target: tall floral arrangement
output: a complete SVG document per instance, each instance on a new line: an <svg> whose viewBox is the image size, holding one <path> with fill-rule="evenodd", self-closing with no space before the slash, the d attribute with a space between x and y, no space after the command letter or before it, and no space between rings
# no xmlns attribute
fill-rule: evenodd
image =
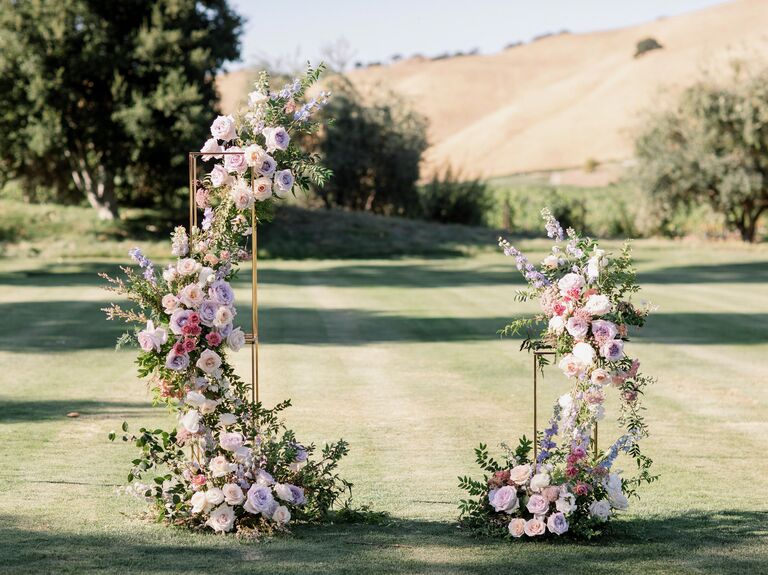
<svg viewBox="0 0 768 575"><path fill-rule="evenodd" d="M159 517L167 522L222 532L245 531L257 534L285 529L290 520L319 521L352 487L337 472L337 463L349 450L344 440L318 448L301 443L281 420L281 411L290 405L287 400L270 409L248 401L249 387L235 372L228 356L245 345L245 333L236 324L238 315L231 283L240 262L248 257L245 246L252 233L250 216L253 207L259 217L268 212L271 203L285 199L295 190L311 183L322 185L331 174L295 144L297 135L315 132L319 126L311 117L325 103L328 93L303 102L304 91L317 80L322 68L310 68L306 74L273 92L268 75L261 74L246 109L234 116L218 116L211 125L211 136L202 147L202 159L210 168L196 186L196 204L205 212L200 225L189 230L178 226L172 234L170 250L174 260L162 269L136 249L129 252L137 266L123 268L124 278L106 277L110 289L136 304L127 309L115 303L105 309L109 319L119 319L140 326L124 335L119 343L136 342L140 349L137 360L139 376L147 379L156 404L167 406L177 417L177 426L170 431L141 429L134 435L123 423L123 440L134 442L140 451L127 478L134 492L152 502Z"/></svg>
<svg viewBox="0 0 768 575"><path fill-rule="evenodd" d="M508 336L526 332L522 350L553 350L570 387L555 403L547 429L531 440L523 436L514 450L503 444L505 453L501 461L491 457L485 444L476 449L476 460L486 473L482 481L462 476L459 485L471 495L460 502L460 522L483 533L518 538L568 535L587 539L601 532L607 521L617 512L625 510L640 484L657 479L650 472L651 460L641 452L639 441L648 435L641 402L645 387L654 380L640 373L640 364L626 349L630 329L642 327L650 308L634 305L630 297L639 291L628 243L615 258L600 248L597 242L570 229L566 232L546 208L542 213L549 238L554 239L554 246L538 267L503 238L499 244L506 255L514 258L529 287L517 293L517 301L538 300L541 311L536 316L515 321L501 331ZM604 400L613 392L620 399L619 421L626 431L605 450L597 452L592 442L595 425L605 417ZM635 474L626 477L614 464L622 452L634 460ZM544 355L538 355L539 368L548 363ZM537 442L537 456L532 459L533 441ZM539 327L538 335L530 335Z"/></svg>

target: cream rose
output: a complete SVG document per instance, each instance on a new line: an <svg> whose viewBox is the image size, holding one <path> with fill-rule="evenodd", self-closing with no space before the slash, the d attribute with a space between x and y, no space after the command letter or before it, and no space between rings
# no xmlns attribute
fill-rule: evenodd
<svg viewBox="0 0 768 575"><path fill-rule="evenodd" d="M543 535L546 531L546 527L545 523L541 520L536 518L532 518L525 523L524 531L527 536L531 537Z"/></svg>
<svg viewBox="0 0 768 575"><path fill-rule="evenodd" d="M191 513L203 513L208 511L211 507L211 506L207 499L205 491L198 491L192 495L190 502L192 506Z"/></svg>
<svg viewBox="0 0 768 575"><path fill-rule="evenodd" d="M549 254L542 262L542 266L552 269L559 267L560 263L560 258L554 254Z"/></svg>
<svg viewBox="0 0 768 575"><path fill-rule="evenodd" d="M273 193L272 182L269 178L265 177L257 178L253 184L254 188L254 196L256 200L260 201L264 201L271 197Z"/></svg>
<svg viewBox="0 0 768 575"><path fill-rule="evenodd" d="M236 137L235 120L230 114L226 116L218 116L211 125L210 130L213 137L218 140L229 141Z"/></svg>
<svg viewBox="0 0 768 575"><path fill-rule="evenodd" d="M192 434L196 434L200 429L200 413L196 410L189 410L181 419L181 424L185 430Z"/></svg>
<svg viewBox="0 0 768 575"><path fill-rule="evenodd" d="M611 381L611 374L606 370L602 368L597 368L592 371L590 379L593 384L598 385L605 385Z"/></svg>
<svg viewBox="0 0 768 575"><path fill-rule="evenodd" d="M545 487L549 486L550 482L550 477L548 473L537 473L531 478L530 485L530 489L535 492L541 492Z"/></svg>
<svg viewBox="0 0 768 575"><path fill-rule="evenodd" d="M555 315L549 321L548 327L549 331L554 333L559 334L563 332L565 328L565 322L561 316Z"/></svg>
<svg viewBox="0 0 768 575"><path fill-rule="evenodd" d="M557 511L567 515L571 513L576 510L577 506L575 501L575 497L572 493L566 492L561 492L561 493L555 504Z"/></svg>
<svg viewBox="0 0 768 575"><path fill-rule="evenodd" d="M518 538L522 536L525 532L525 528L526 522L523 518L515 518L509 523L508 528L509 532L513 537Z"/></svg>
<svg viewBox="0 0 768 575"><path fill-rule="evenodd" d="M513 467L510 471L510 480L517 485L521 486L526 484L531 476L532 469L530 464L524 464Z"/></svg>
<svg viewBox="0 0 768 575"><path fill-rule="evenodd" d="M218 505L224 501L224 495L221 489L214 487L204 492L206 497L206 499L211 506L215 506Z"/></svg>
<svg viewBox="0 0 768 575"><path fill-rule="evenodd" d="M572 354L566 354L560 361L558 365L560 369L564 372L567 377L578 377L583 373L587 366L578 358Z"/></svg>
<svg viewBox="0 0 768 575"><path fill-rule="evenodd" d="M261 147L255 144L247 146L244 150L245 160L247 165L251 167L258 165L261 161L262 156L265 154L265 150Z"/></svg>
<svg viewBox="0 0 768 575"><path fill-rule="evenodd" d="M573 356L575 357L588 367L593 363L596 353L593 347L589 344L584 342L580 342L575 345L572 351Z"/></svg>
<svg viewBox="0 0 768 575"><path fill-rule="evenodd" d="M182 303L189 308L194 308L199 306L204 301L204 292L198 284L189 284L182 289L179 295L179 298Z"/></svg>
<svg viewBox="0 0 768 575"><path fill-rule="evenodd" d="M202 266L192 258L184 258L179 260L178 261L176 266L177 272L181 275L189 275L196 274Z"/></svg>
<svg viewBox="0 0 768 575"><path fill-rule="evenodd" d="M221 455L213 458L209 463L209 468L214 478L215 477L223 477L236 470L237 466L234 464L229 462L225 456Z"/></svg>

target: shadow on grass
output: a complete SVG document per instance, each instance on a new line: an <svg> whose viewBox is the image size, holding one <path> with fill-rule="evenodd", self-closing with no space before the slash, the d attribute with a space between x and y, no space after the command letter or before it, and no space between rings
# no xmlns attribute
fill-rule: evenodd
<svg viewBox="0 0 768 575"><path fill-rule="evenodd" d="M607 536L591 544L578 544L561 541L493 541L473 539L449 523L403 520L381 527L366 525L336 525L321 527L297 527L295 537L279 538L260 543L212 535L193 534L170 529L159 532L143 527L127 534L26 530L15 525L12 517L3 518L0 538L5 544L0 551L5 573L49 573L97 571L105 573L158 573L183 572L250 573L354 574L367 573L484 573L496 575L509 572L591 574L701 572L729 574L763 573L768 551L765 545L767 513L723 511L653 518L640 518L616 522ZM126 521L116 516L115 523Z"/></svg>
<svg viewBox="0 0 768 575"><path fill-rule="evenodd" d="M66 419L69 412L78 412L81 420L90 417L108 416L135 415L137 411L146 412L150 407L147 402L121 402L78 400L36 400L22 401L12 400L0 397L0 423L14 423L58 419Z"/></svg>
<svg viewBox="0 0 768 575"><path fill-rule="evenodd" d="M646 283L665 284L677 283L682 284L713 283L768 283L768 261L759 262L701 265L682 266L671 268L666 268L638 273L638 279L641 285Z"/></svg>

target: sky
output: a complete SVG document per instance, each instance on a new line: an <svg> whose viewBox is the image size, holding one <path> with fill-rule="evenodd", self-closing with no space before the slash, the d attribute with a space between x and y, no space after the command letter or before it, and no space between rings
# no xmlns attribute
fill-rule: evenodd
<svg viewBox="0 0 768 575"><path fill-rule="evenodd" d="M314 64L324 57L324 47L331 45L343 46L350 62L388 61L393 54L434 56L446 52L467 51L477 48L484 54L498 52L507 44L518 41L527 42L537 35L565 30L576 33L624 27L723 3L723 0L378 0L275 0L230 0L232 6L247 19L242 40L242 61L227 66L232 69L265 61L284 66L300 65L310 59Z"/></svg>

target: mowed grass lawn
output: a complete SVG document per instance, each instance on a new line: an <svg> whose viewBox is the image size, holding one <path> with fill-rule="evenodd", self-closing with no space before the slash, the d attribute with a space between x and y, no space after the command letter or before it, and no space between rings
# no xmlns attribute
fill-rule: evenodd
<svg viewBox="0 0 768 575"><path fill-rule="evenodd" d="M266 403L293 398L287 418L302 440L320 442L344 436L353 449L342 470L355 485L355 502L391 513L385 525L338 525L297 528L295 535L259 543L168 528L139 518L143 504L115 491L123 483L134 452L130 445L109 443L106 436L126 419L131 426L168 424L170 415L151 406L145 384L134 377L133 350L112 350L122 326L105 322L99 309L108 299L95 273L116 268L117 261L0 260L0 457L0 572L7 573L468 573L768 573L768 420L768 249L728 245L696 245L649 241L636 243L644 297L660 307L628 348L659 381L646 396L652 437L645 443L662 481L642 489L643 498L611 526L608 538L592 543L479 541L456 527L457 475L476 474L472 449L480 442L512 441L531 430L531 361L514 340L500 340L494 333L510 318L533 310L513 301L514 290L521 285L512 261L492 252L467 259L267 262L261 266L262 390ZM545 419L552 401L564 390L565 380L551 367L542 383L540 412ZM521 245L540 257L545 244L527 241ZM614 433L606 423L599 434L605 443ZM247 284L237 289L241 304L248 298ZM248 353L236 357L247 374ZM241 318L248 318L248 306L240 305Z"/></svg>

